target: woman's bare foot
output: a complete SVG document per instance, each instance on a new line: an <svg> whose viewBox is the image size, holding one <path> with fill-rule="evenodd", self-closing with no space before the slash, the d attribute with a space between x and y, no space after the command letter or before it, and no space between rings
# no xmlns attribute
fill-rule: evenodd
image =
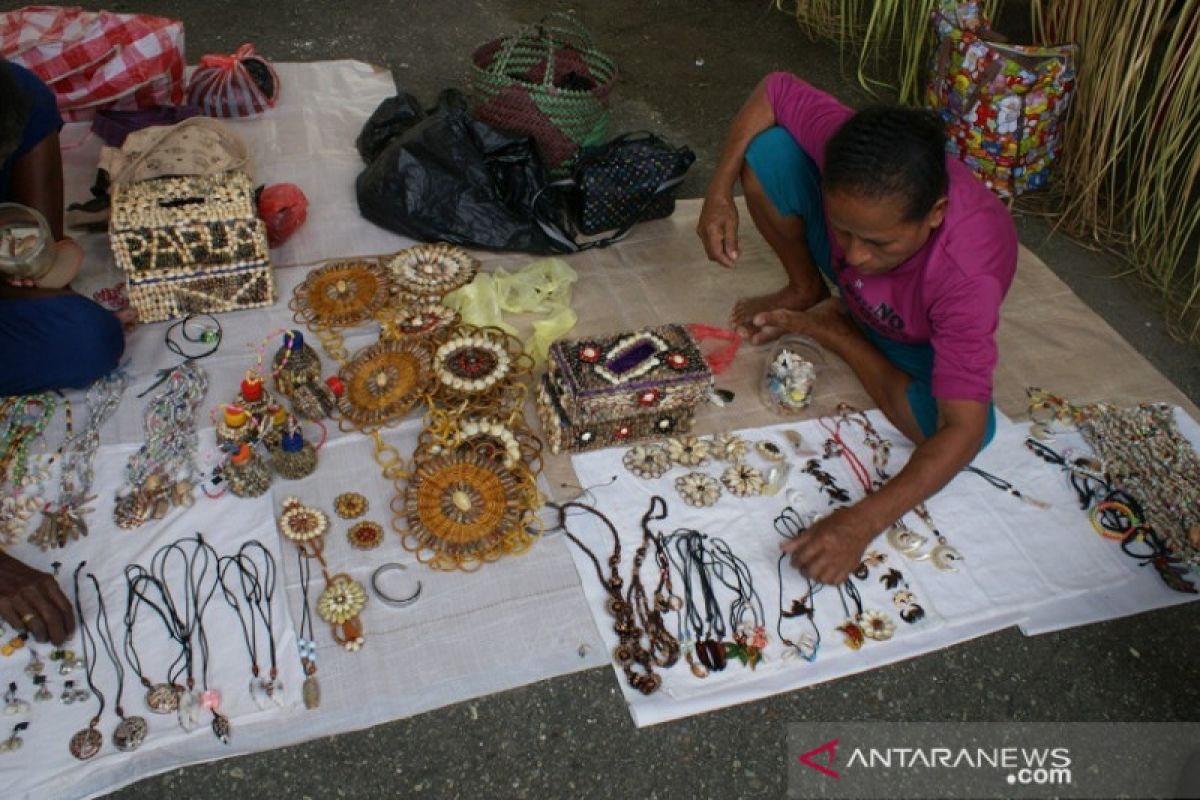
<svg viewBox="0 0 1200 800"><path fill-rule="evenodd" d="M759 332L754 321L757 316L763 313L777 310L804 311L820 300L823 294L797 288L790 283L779 290L765 295L740 299L736 302L730 317L730 325L745 338L750 339Z"/></svg>
<svg viewBox="0 0 1200 800"><path fill-rule="evenodd" d="M134 329L138 321L138 315L136 309L130 305L111 312L118 318L121 323L124 333L128 336Z"/></svg>
<svg viewBox="0 0 1200 800"><path fill-rule="evenodd" d="M830 347L830 342L849 335L859 334L856 325L849 317L841 300L834 297L827 297L804 311L777 309L758 313L752 321L755 331L750 338L751 344L762 345L788 333L794 333L809 336L824 346Z"/></svg>

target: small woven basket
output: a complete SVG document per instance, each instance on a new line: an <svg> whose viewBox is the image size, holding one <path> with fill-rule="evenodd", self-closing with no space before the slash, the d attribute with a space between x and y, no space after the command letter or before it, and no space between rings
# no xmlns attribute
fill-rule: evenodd
<svg viewBox="0 0 1200 800"><path fill-rule="evenodd" d="M525 133L532 137L545 164L554 176L566 174L579 147L605 141L608 118L608 100L618 71L614 62L594 47L590 34L573 15L553 12L517 34L488 42L475 49L466 84L474 117L499 128Z"/></svg>

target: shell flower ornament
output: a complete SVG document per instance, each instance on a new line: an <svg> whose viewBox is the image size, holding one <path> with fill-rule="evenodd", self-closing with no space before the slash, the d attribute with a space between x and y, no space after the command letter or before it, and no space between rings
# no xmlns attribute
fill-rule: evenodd
<svg viewBox="0 0 1200 800"><path fill-rule="evenodd" d="M321 537L328 528L328 519L324 512L319 509L306 506L296 497L289 497L284 500L282 513L278 521L279 530L286 538L301 545Z"/></svg>
<svg viewBox="0 0 1200 800"><path fill-rule="evenodd" d="M713 437L710 443L710 451L715 458L731 463L737 463L746 457L748 450L748 444L742 437L732 433L724 433Z"/></svg>
<svg viewBox="0 0 1200 800"><path fill-rule="evenodd" d="M716 479L702 472L690 472L675 479L675 488L685 503L691 506L700 508L712 506L718 501L721 493L720 485Z"/></svg>
<svg viewBox="0 0 1200 800"><path fill-rule="evenodd" d="M365 606L367 598L364 586L346 574L342 573L332 577L318 599L317 610L322 619L333 626L333 638L347 650L353 652L360 650L365 641L358 616Z"/></svg>
<svg viewBox="0 0 1200 800"><path fill-rule="evenodd" d="M721 481L730 493L738 497L747 497L761 495L765 486L765 482L762 472L756 468L746 464L734 464L726 469L721 477Z"/></svg>
<svg viewBox="0 0 1200 800"><path fill-rule="evenodd" d="M864 636L876 641L886 641L894 636L895 624L889 616L880 610L869 609L862 614L860 621L860 626Z"/></svg>
<svg viewBox="0 0 1200 800"><path fill-rule="evenodd" d="M624 455L622 461L625 468L638 477L647 480L659 478L670 469L670 458L665 447L657 444L637 445L629 449Z"/></svg>
<svg viewBox="0 0 1200 800"><path fill-rule="evenodd" d="M671 461L683 466L701 466L709 461L709 442L693 436L685 436L667 440L667 451Z"/></svg>

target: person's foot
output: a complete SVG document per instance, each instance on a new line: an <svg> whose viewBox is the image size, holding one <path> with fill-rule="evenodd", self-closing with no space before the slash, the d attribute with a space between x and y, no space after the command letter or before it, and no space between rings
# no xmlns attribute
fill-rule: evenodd
<svg viewBox="0 0 1200 800"><path fill-rule="evenodd" d="M777 309L758 313L751 321L754 331L750 338L751 344L760 345L770 342L785 334L791 333L807 335L826 347L828 341L856 333L855 324L848 316L840 299L833 297L827 297L804 311Z"/></svg>
<svg viewBox="0 0 1200 800"><path fill-rule="evenodd" d="M138 320L138 315L136 309L131 306L126 306L112 312L122 324L122 329L127 336L132 332L136 325Z"/></svg>
<svg viewBox="0 0 1200 800"><path fill-rule="evenodd" d="M730 326L744 338L751 339L758 331L754 321L757 316L763 313L777 310L804 311L821 299L819 294L815 295L810 291L803 291L790 284L774 292L762 296L738 299L730 316Z"/></svg>

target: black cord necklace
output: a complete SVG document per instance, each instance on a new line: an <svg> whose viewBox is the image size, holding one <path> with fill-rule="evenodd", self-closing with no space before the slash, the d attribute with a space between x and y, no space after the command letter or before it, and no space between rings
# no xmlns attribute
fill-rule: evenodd
<svg viewBox="0 0 1200 800"><path fill-rule="evenodd" d="M765 626L765 610L753 582L753 578L747 563L735 554L726 541L713 536L710 540L710 556L712 572L718 581L736 594L729 608L729 622L733 641L722 643L727 657L736 657L744 665L754 669L762 659L767 640Z"/></svg>
<svg viewBox="0 0 1200 800"><path fill-rule="evenodd" d="M283 705L282 686L278 681L278 672L274 634L272 602L276 583L276 566L273 555L256 539L241 546L236 556L223 557L219 572L221 588L226 601L237 615L250 658L252 675L250 686L251 697L261 709ZM258 630L260 620L265 628L270 660L270 670L266 679L260 672L258 645ZM237 592L229 589L225 576L231 567L237 568ZM257 552L261 559L261 565L255 560L251 552Z"/></svg>
<svg viewBox="0 0 1200 800"><path fill-rule="evenodd" d="M684 604L686 621L691 628L691 636L684 637L681 629L682 646L685 657L696 677L706 677L710 671L723 671L727 665L725 648L722 642L726 631L724 619L708 571L705 535L699 531L688 529L677 529L671 536L678 559L677 565L684 588ZM705 612L700 612L693 587L698 588Z"/></svg>
<svg viewBox="0 0 1200 800"><path fill-rule="evenodd" d="M821 641L821 634L815 620L815 596L823 587L823 583L814 587L812 580L805 575L807 590L803 595L793 600L786 609L784 601L783 566L788 554L782 552L777 561L777 574L779 590L779 613L776 629L781 642L789 648L785 653L785 658L798 656L811 663L816 660ZM793 507L788 506L774 519L774 526L777 533L786 540L792 540L803 534L807 526ZM783 634L783 620L797 617L807 618L810 631L802 633L795 642Z"/></svg>
<svg viewBox="0 0 1200 800"><path fill-rule="evenodd" d="M212 355L219 349L223 336L223 329L220 322L210 314L204 313L198 314L192 313L170 325L164 335L164 342L167 349L182 359L180 364L157 371L155 381L137 396L141 399L163 383L174 371L184 364L197 361ZM201 316L212 323L211 327L202 327L200 335L194 335L189 332L188 325ZM190 353L173 337L176 331L180 331L180 337L189 344L205 346L200 352Z"/></svg>
<svg viewBox="0 0 1200 800"><path fill-rule="evenodd" d="M124 648L125 656L146 691L144 698L145 704L150 711L157 714L169 714L178 712L179 697L184 688L177 682L184 668L184 662L188 657L186 644L180 644L181 623L167 604L162 583L139 565L126 566L127 601L124 622L125 627ZM143 670L141 658L136 649L134 631L142 604L150 607L161 622L168 635L179 647L179 654L167 668L166 681L154 684ZM157 603L148 596L149 590L155 590L159 599Z"/></svg>
<svg viewBox="0 0 1200 800"><path fill-rule="evenodd" d="M97 697L99 708L86 727L72 735L69 744L70 753L77 759L86 761L98 754L103 745L103 737L97 728L106 704L105 696L94 683L94 668L98 649L83 613L80 586L80 574L86 562L80 562L74 573L74 606L80 630L80 646L86 666L85 671L86 682L93 695Z"/></svg>
<svg viewBox="0 0 1200 800"><path fill-rule="evenodd" d="M211 726L215 736L224 743L228 744L230 732L229 719L219 712L220 693L208 686L209 646L203 622L204 614L219 585L219 556L199 533L162 547L152 557L150 571L160 582L164 589L164 596L173 616L179 621L178 639L186 651L186 690L180 694L178 710L180 724L187 732L195 729L203 720L203 710L212 711ZM173 554L181 561L180 576L184 585L182 614L170 587L171 583L167 571ZM196 689L196 652L199 653L201 690Z"/></svg>
<svg viewBox="0 0 1200 800"><path fill-rule="evenodd" d="M114 711L121 720L112 735L113 744L119 750L126 752L137 750L144 742L148 732L148 728L145 718L138 716L126 716L123 705L123 694L125 678L125 670L117 651L116 641L112 631L106 605L99 583L94 574L89 572L87 576L91 583L97 599L98 611L96 622L96 630L106 654L113 666L117 679L117 687L114 703ZM91 681L90 669L87 675Z"/></svg>

